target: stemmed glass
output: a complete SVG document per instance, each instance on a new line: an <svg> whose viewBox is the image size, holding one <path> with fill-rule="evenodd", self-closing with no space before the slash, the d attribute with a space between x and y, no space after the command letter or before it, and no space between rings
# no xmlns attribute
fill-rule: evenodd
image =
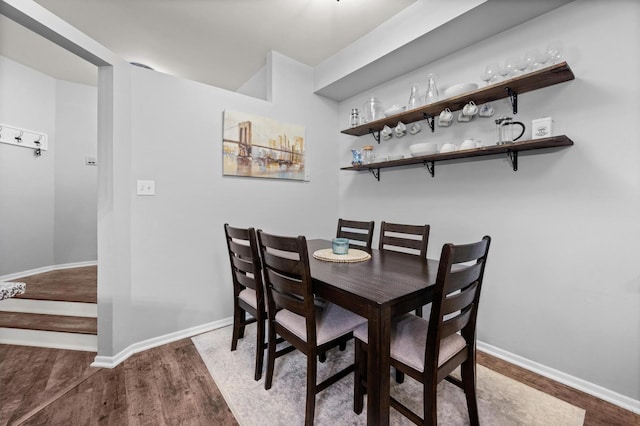
<svg viewBox="0 0 640 426"><path fill-rule="evenodd" d="M546 48L546 53L548 56L551 62L551 64L556 64L562 61L561 52L561 47L560 43L556 42L552 43L550 43Z"/></svg>
<svg viewBox="0 0 640 426"><path fill-rule="evenodd" d="M512 57L508 57L505 63L504 68L506 72L506 76L507 78L512 77L516 74L517 66L517 62L518 62L517 58L514 56Z"/></svg>
<svg viewBox="0 0 640 426"><path fill-rule="evenodd" d="M487 86L497 79L497 77L499 73L499 67L497 63L492 63L488 65L487 66L484 71L481 75L481 80L484 81L486 86Z"/></svg>
<svg viewBox="0 0 640 426"><path fill-rule="evenodd" d="M527 64L530 71L534 71L540 67L540 60L541 56L538 50L536 49L530 49L532 50L528 50L525 54L525 58L524 58Z"/></svg>

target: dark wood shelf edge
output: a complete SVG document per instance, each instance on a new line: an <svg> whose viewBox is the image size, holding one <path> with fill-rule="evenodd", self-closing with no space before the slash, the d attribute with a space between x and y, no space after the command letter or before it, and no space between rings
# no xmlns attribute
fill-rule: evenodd
<svg viewBox="0 0 640 426"><path fill-rule="evenodd" d="M397 160L375 163L359 166L353 166L343 167L339 170L358 171L369 171L369 169L378 169L405 166L428 163L459 159L473 158L490 155L507 154L510 152L519 152L550 148L572 146L574 143L571 139L564 135L559 136L515 142L511 144L487 146L487 147L458 151L447 153L441 153L423 156L406 158Z"/></svg>
<svg viewBox="0 0 640 426"><path fill-rule="evenodd" d="M428 116L437 117L443 109L448 108L453 112L462 109L465 104L472 100L478 105L506 98L509 96L507 88L511 89L517 94L539 89L575 79L574 74L566 62L562 62L539 70L466 93L398 114L352 128L342 130L341 133L356 136L361 136L382 130L385 125L395 127L400 120L405 124L423 120Z"/></svg>

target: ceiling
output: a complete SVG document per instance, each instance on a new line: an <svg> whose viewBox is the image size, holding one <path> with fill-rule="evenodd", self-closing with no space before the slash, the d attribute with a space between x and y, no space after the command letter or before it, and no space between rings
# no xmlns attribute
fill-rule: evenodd
<svg viewBox="0 0 640 426"><path fill-rule="evenodd" d="M274 50L310 66L315 66L369 32L398 12L413 4L416 0L130 0L34 0L39 4L128 61L142 63L162 72L235 91L263 66L268 52ZM96 85L97 73L95 67L5 17L0 14L0 54L59 79Z"/></svg>

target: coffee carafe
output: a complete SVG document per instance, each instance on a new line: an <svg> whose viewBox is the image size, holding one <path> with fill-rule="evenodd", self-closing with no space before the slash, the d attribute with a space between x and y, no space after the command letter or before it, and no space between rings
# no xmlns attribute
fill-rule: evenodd
<svg viewBox="0 0 640 426"><path fill-rule="evenodd" d="M512 143L522 137L525 131L525 125L521 122L513 121L513 117L501 117L495 120L496 125L497 137L497 145L500 145ZM514 126L516 125L521 127L521 131L518 136L513 136L515 135Z"/></svg>

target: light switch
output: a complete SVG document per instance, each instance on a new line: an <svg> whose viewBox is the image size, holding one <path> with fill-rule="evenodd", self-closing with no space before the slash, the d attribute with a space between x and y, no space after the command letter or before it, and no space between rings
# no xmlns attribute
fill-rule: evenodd
<svg viewBox="0 0 640 426"><path fill-rule="evenodd" d="M155 181L153 180L137 180L137 195L142 195L151 196L155 195Z"/></svg>

